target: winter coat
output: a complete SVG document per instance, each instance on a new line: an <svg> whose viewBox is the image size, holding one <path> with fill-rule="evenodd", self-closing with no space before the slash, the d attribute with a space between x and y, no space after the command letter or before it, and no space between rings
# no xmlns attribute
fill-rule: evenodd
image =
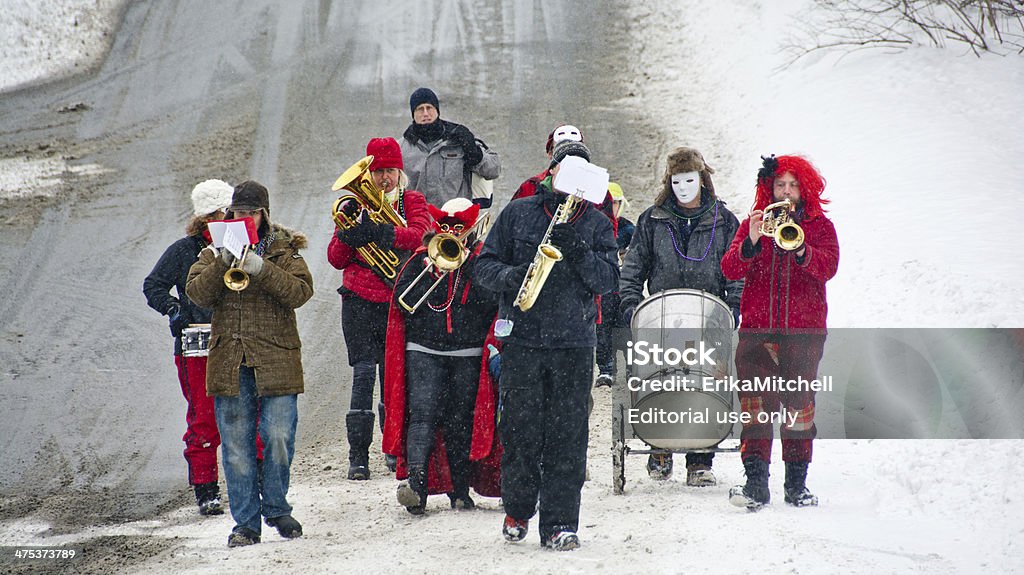
<svg viewBox="0 0 1024 575"><path fill-rule="evenodd" d="M749 218L741 223L720 265L727 279L746 279L741 303L742 329L826 328L827 306L825 284L838 271L839 247L835 229L831 221L823 215L805 220L798 211L793 220L804 230L806 251L802 262L798 264L795 252L779 249L770 237L762 236L755 247L749 240Z"/></svg>
<svg viewBox="0 0 1024 575"><path fill-rule="evenodd" d="M459 124L438 119L445 126L441 138L428 143L419 139L411 125L405 132L400 143L404 169L409 178L409 187L420 191L429 203L439 207L449 200L458 197L473 199L471 173L475 173L486 180L496 179L500 175L501 163L498 154L489 149L484 144L480 146L483 156L480 162L470 168L465 165L463 148L449 137Z"/></svg>
<svg viewBox="0 0 1024 575"><path fill-rule="evenodd" d="M448 273L414 314L410 314L398 304L398 299L423 270L426 249L422 248L410 259L396 282L393 304L405 317L406 341L439 351L450 351L473 348L481 348L497 312L497 297L493 292L484 288L473 280L473 274L479 254L473 254L456 272ZM422 278L414 290L403 299L407 305L414 305L435 280L428 275Z"/></svg>
<svg viewBox="0 0 1024 575"><path fill-rule="evenodd" d="M200 236L187 236L176 241L167 248L143 283L143 292L149 306L163 315L169 315L173 306L177 305L190 324L210 323L211 312L194 304L186 295L185 288L189 270L196 261L200 252L208 243ZM182 343L180 337L175 337L174 355L182 355ZM176 290L177 297L172 296L169 292L172 287Z"/></svg>
<svg viewBox="0 0 1024 575"><path fill-rule="evenodd" d="M309 300L313 293L313 281L305 261L298 251L306 247L308 239L301 234L272 223L271 230L276 237L263 254L264 263L260 274L251 278L247 288L238 292L231 291L224 285L223 276L229 267L211 250L203 250L198 261L190 269L185 291L197 304L213 309L212 327L207 368L207 394L213 396L237 396L239 392L239 367L243 362L254 369L259 396L295 395L304 391L300 341L294 310Z"/></svg>
<svg viewBox="0 0 1024 575"><path fill-rule="evenodd" d="M702 262L683 259L676 250L684 251L684 243L680 229L683 220L659 204L644 211L638 219L631 243L624 259L619 286L622 310L637 306L644 298L644 285L646 281L648 295L652 295L669 289L684 288L701 290L720 298L731 308L739 308L743 284L741 280L731 281L726 278L720 266L721 259L726 252L739 225L737 218L721 200L713 200L717 204L700 216L685 243L685 255L691 258L701 258L707 252Z"/></svg>
<svg viewBox="0 0 1024 575"><path fill-rule="evenodd" d="M511 334L498 339L530 347L571 348L596 346L596 307L595 296L613 291L618 281L617 249L610 219L585 200L572 225L590 249L577 266L564 261L555 263L534 306L525 313L512 305L520 288L520 283L513 284L514 268L527 265L534 260L538 247L553 217L544 204L552 193L544 182L534 196L512 201L502 210L487 237L476 267L475 279L485 287L499 293L499 317L515 322Z"/></svg>
<svg viewBox="0 0 1024 575"><path fill-rule="evenodd" d="M337 269L343 270L341 291L348 291L370 302L381 303L390 301L392 289L365 261L358 251L332 236L327 251L328 261ZM411 252L421 246L422 239L427 230L431 228L432 219L427 208L427 203L422 193L408 189L402 192L401 198L394 206L398 212L406 221L407 227L395 227L395 239L392 247L403 262Z"/></svg>

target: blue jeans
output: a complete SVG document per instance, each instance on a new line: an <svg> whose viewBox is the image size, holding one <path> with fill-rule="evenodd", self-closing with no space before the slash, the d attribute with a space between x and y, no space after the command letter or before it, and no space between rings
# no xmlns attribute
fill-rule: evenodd
<svg viewBox="0 0 1024 575"><path fill-rule="evenodd" d="M298 415L296 395L257 397L255 375L252 368L242 365L239 371L240 393L238 397L220 396L215 397L216 420L221 436L222 459L226 478L231 514L237 526L248 528L257 533L261 532L260 516L273 518L291 514L292 508L286 500L290 478L290 465L293 458ZM264 443L262 494L259 485L255 439L258 432Z"/></svg>

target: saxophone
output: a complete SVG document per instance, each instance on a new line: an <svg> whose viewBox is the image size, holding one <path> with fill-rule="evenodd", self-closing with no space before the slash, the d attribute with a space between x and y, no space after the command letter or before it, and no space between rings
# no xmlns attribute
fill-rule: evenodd
<svg viewBox="0 0 1024 575"><path fill-rule="evenodd" d="M566 200L558 208L547 229L541 242L538 246L536 255L529 267L526 275L514 301L513 305L523 311L527 311L533 306L549 275L555 263L562 260L563 256L560 250L549 241L554 225L567 222L577 205L583 200L579 197L569 193Z"/></svg>

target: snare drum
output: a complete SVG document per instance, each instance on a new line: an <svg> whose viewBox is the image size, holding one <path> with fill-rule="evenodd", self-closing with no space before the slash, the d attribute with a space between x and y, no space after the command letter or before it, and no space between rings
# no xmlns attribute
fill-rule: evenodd
<svg viewBox="0 0 1024 575"><path fill-rule="evenodd" d="M208 349L211 332L211 324L190 324L190 326L182 330L182 352L185 357L204 357L208 356Z"/></svg>
<svg viewBox="0 0 1024 575"><path fill-rule="evenodd" d="M733 410L733 395L730 391L702 390L703 378L724 379L732 373L734 320L731 310L721 299L702 291L693 289L672 289L650 296L637 307L631 323L634 348L633 361L630 365L631 376L650 382L681 382L685 379L689 388L670 391L649 389L654 385L643 385L644 389L631 392L631 406L636 414L659 415L647 422L634 420L632 425L635 436L654 447L673 450L704 449L713 447L730 435L733 425L726 416ZM683 361L670 366L670 361L638 363L637 344L645 342L649 351L656 344L663 350L700 349L702 344L710 361L688 365ZM676 359L664 353L662 359ZM640 382L633 380L639 388Z"/></svg>

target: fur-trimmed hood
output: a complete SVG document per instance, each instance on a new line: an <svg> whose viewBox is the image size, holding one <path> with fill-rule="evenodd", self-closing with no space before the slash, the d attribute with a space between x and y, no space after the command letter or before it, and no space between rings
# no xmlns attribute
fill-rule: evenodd
<svg viewBox="0 0 1024 575"><path fill-rule="evenodd" d="M655 205L661 205L667 200L673 197L671 182L671 175L689 172L699 172L701 179L701 188L709 193L711 200L717 199L711 175L715 172L713 168L708 165L699 151L693 148L679 147L669 153L665 172L662 179L662 188L655 201Z"/></svg>
<svg viewBox="0 0 1024 575"><path fill-rule="evenodd" d="M308 240L305 234L288 228L276 223L271 223L271 228L275 236L275 243L280 242L286 242L291 247L297 250L308 248Z"/></svg>

